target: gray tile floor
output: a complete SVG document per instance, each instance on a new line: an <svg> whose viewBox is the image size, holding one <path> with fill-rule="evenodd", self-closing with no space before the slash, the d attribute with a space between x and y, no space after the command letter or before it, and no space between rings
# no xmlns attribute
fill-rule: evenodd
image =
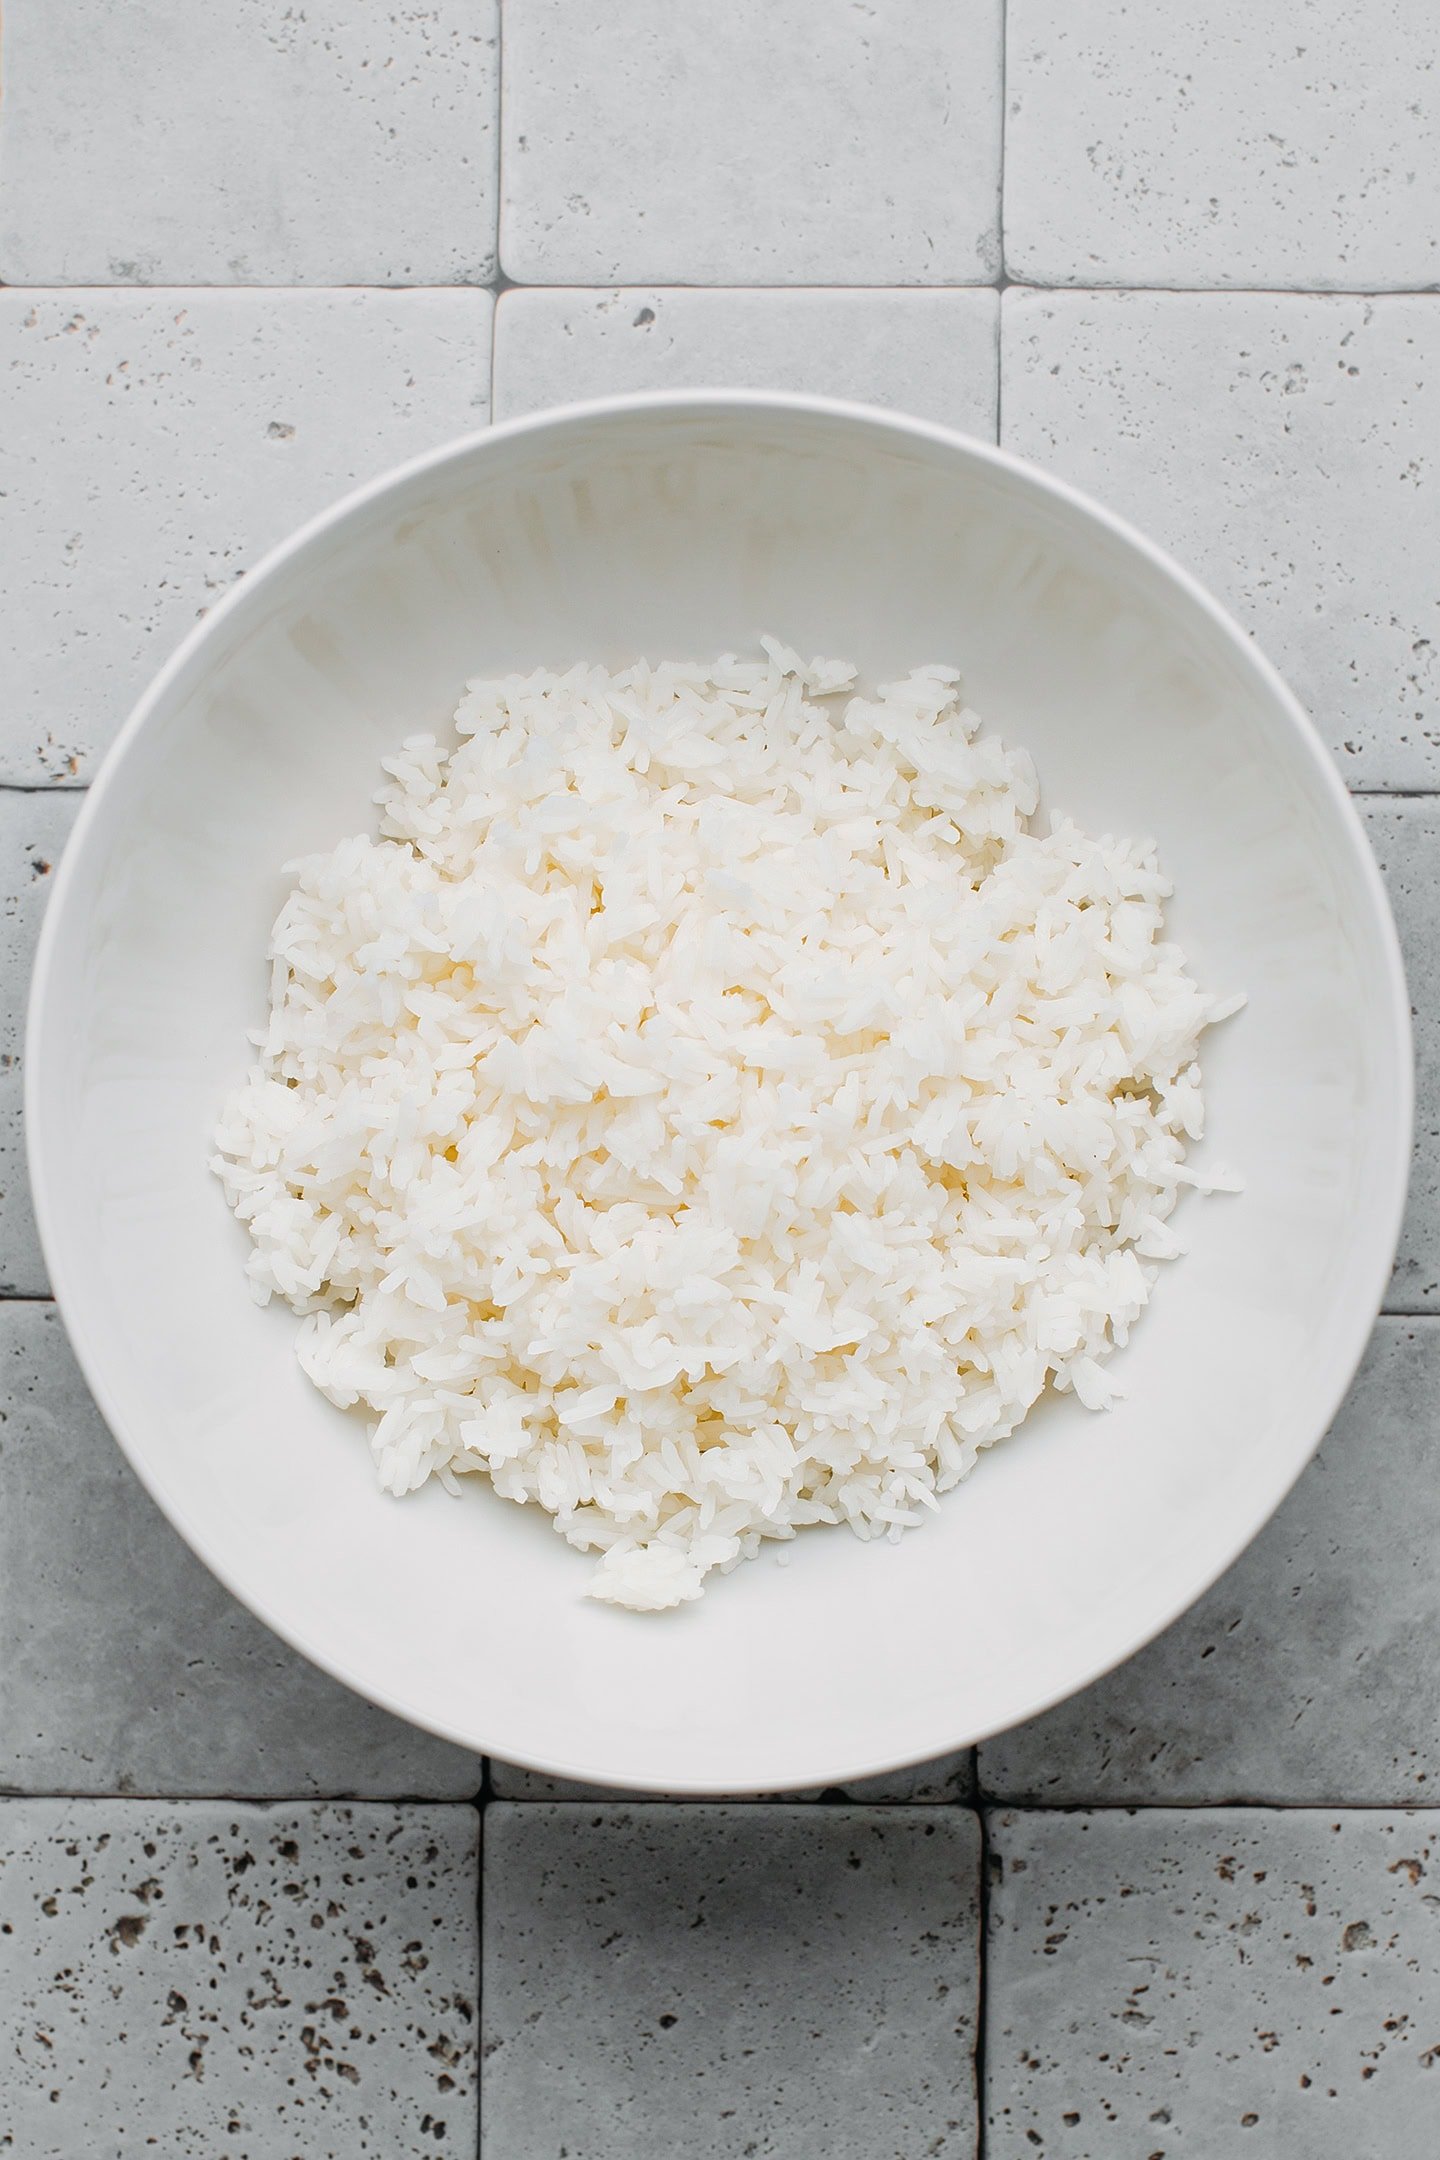
<svg viewBox="0 0 1440 2160"><path fill-rule="evenodd" d="M421 2154L502 2160L631 2160L682 2153L846 2160L1179 2159L1431 2160L1440 2147L1440 979L1440 497L1440 17L1428 0L1220 0L1187 14L1114 0L622 1L498 0L212 2L5 0L0 68L0 1552L0 2152L25 2160L128 2160L154 2150L250 2160ZM1397 909L1411 975L1421 1082L1415 1185L1385 1320L1318 1460L1248 1555L1163 1640L1084 1696L967 1757L784 1803L630 1801L476 1760L395 1723L309 1669L228 1600L153 1510L87 1401L48 1293L25 1190L20 1125L24 992L47 885L98 757L168 647L262 548L352 482L451 434L585 392L694 382L806 387L916 410L1034 455L1132 515L1214 583L1292 677L1361 805Z"/></svg>

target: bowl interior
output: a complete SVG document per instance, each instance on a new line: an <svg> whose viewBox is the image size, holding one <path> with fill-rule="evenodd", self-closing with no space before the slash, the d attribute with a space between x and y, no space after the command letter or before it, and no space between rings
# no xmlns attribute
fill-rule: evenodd
<svg viewBox="0 0 1440 2160"><path fill-rule="evenodd" d="M1197 590L1126 532L1037 476L957 439L837 409L716 398L582 411L465 444L353 502L254 575L162 677L89 803L48 923L31 1042L32 1149L43 1232L62 1304L100 1403L160 1502L213 1568L273 1626L366 1694L469 1745L581 1777L684 1791L822 1782L917 1758L997 1730L1077 1687L1136 1647L1200 1592L1264 1520L1308 1457L1357 1361L1393 1248L1407 1145L1406 1025L1392 933L1373 866L1337 782L1274 677ZM486 1487L395 1502L377 1492L362 1428L310 1390L293 1362L291 1316L251 1305L241 1276L244 1241L206 1167L210 1128L266 1001L265 939L293 856L370 826L379 759L409 731L444 726L468 675L586 658L695 657L751 647L767 628L805 650L852 657L870 680L930 659L956 662L985 721L1034 752L1047 799L1094 829L1153 833L1177 887L1171 922L1202 981L1251 1000L1207 1045L1211 1151L1244 1169L1245 1196L1184 1202L1178 1220L1190 1243L1116 1367L1128 1399L1105 1417L1051 1402L947 1499L941 1518L892 1547L818 1532L715 1583L698 1606L655 1620L600 1607L583 1596L589 1561Z"/></svg>

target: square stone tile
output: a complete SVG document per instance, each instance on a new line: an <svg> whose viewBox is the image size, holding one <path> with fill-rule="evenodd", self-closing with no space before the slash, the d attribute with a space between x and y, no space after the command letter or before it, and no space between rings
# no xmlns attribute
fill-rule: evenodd
<svg viewBox="0 0 1440 2160"><path fill-rule="evenodd" d="M745 1803L755 1798L794 1803L833 1799L879 1803L942 1804L971 1799L975 1789L973 1751L962 1750L932 1761L870 1778L858 1779L833 1789L814 1787L783 1794L764 1795L722 1794L711 1798ZM488 1763L492 1791L504 1800L564 1800L704 1805L675 1795L650 1795L568 1781L493 1759Z"/></svg>
<svg viewBox="0 0 1440 2160"><path fill-rule="evenodd" d="M55 869L82 800L72 792L0 792L0 1296L44 1294L48 1284L29 1195L22 1120L24 1031L31 968L43 912Z"/></svg>
<svg viewBox="0 0 1440 2160"><path fill-rule="evenodd" d="M688 2160L750 2153L780 2160L972 2159L976 2128L972 2055L976 2034L979 1824L964 1810L693 1806L635 1808L495 1804L485 1814L483 2160Z"/></svg>
<svg viewBox="0 0 1440 2160"><path fill-rule="evenodd" d="M1127 1814L1001 1814L990 1819L986 2070L987 2160L1183 2160L1238 2160L1249 2154L1311 2160L1424 2160L1436 2150L1435 2076L1440 2064L1440 1912L1434 1892L1440 1861L1440 1813L1164 1810Z"/></svg>
<svg viewBox="0 0 1440 2160"><path fill-rule="evenodd" d="M998 384L998 294L989 289L882 291L761 291L631 288L605 291L510 291L499 300L495 333L494 417L502 419L573 399L623 392L690 387L772 388L852 399L919 415L995 440Z"/></svg>
<svg viewBox="0 0 1440 2160"><path fill-rule="evenodd" d="M130 2160L150 2151L234 2160L472 2159L476 2149L477 1874L479 1816L467 1808L40 1800L0 1802L0 2051L5 2063L0 2148L26 2160Z"/></svg>
<svg viewBox="0 0 1440 2160"><path fill-rule="evenodd" d="M1440 1320L1382 1320L1357 1381L1321 1451L1270 1525L1215 1588L1153 1644L1086 1692L980 1749L981 1788L1000 1799L1036 1802L1220 1802L1410 1804L1440 1800L1440 1667L1433 1648L1440 1625L1440 1484L1433 1472L1440 1449Z"/></svg>
<svg viewBox="0 0 1440 2160"><path fill-rule="evenodd" d="M990 280L998 276L1001 0L902 0L838 6L834 0L733 0L724 9L628 0L622 15L598 20L587 0L506 0L500 263L518 283L948 285Z"/></svg>
<svg viewBox="0 0 1440 2160"><path fill-rule="evenodd" d="M1307 0L1305 7L1256 7L1247 0L1211 0L1201 9L1137 7L1124 0L1008 0L1005 244L1010 275L1037 283L1374 289L1433 285L1440 277L1440 165L1433 152L1440 112L1440 15L1424 0L1356 7L1347 0Z"/></svg>
<svg viewBox="0 0 1440 2160"><path fill-rule="evenodd" d="M425 7L329 0L282 7L257 0L148 0L143 7L116 7L111 0L5 0L5 98L0 113L0 279L9 284L412 285L483 282L494 272L497 189L498 0L429 0Z"/></svg>
<svg viewBox="0 0 1440 2160"><path fill-rule="evenodd" d="M1401 940L1410 993L1416 1064L1415 1148L1408 1203L1387 1305L1392 1311L1440 1313L1440 798L1411 798L1370 798L1359 805L1370 841L1384 873Z"/></svg>
<svg viewBox="0 0 1440 2160"><path fill-rule="evenodd" d="M145 1494L89 1399L53 1305L0 1302L0 1789L80 1793L311 1794L470 1796L480 1787L479 1760L404 1723L353 1695L294 1653L230 1596L190 1552Z"/></svg>
<svg viewBox="0 0 1440 2160"><path fill-rule="evenodd" d="M0 291L0 395L7 419L0 445L0 555L8 569L0 589L0 782L85 781L147 681L199 617L258 555L360 480L438 442L482 425L487 418L492 300L487 293L7 291Z"/></svg>
<svg viewBox="0 0 1440 2160"><path fill-rule="evenodd" d="M1440 309L1431 298L1368 299L1251 294L1008 294L1002 305L1002 442L1088 489L1170 549L1238 613L1309 709L1351 787L1417 790L1440 785L1440 585L1432 572L1440 538L1440 494L1427 483L1440 433Z"/></svg>

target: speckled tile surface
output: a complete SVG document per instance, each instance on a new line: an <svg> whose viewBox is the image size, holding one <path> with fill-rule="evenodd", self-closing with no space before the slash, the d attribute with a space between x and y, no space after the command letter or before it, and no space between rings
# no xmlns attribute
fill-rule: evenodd
<svg viewBox="0 0 1440 2160"><path fill-rule="evenodd" d="M1089 1690L1038 1720L989 1742L980 1751L980 1777L987 1796L1040 1803L1251 1800L1283 1805L1317 1802L1440 1804L1440 1662L1433 1653L1436 1555L1440 1550L1440 1485L1432 1471L1440 1449L1440 1320L1382 1320L1350 1397L1316 1459L1272 1522L1218 1585L1155 1643Z"/></svg>
<svg viewBox="0 0 1440 2160"><path fill-rule="evenodd" d="M664 289L651 286L597 291L509 290L496 309L493 417L501 419L586 396L692 386L784 389L834 396L904 410L994 441L997 426L999 297L993 290L775 291Z"/></svg>
<svg viewBox="0 0 1440 2160"><path fill-rule="evenodd" d="M1225 0L1185 13L1118 0L622 0L600 12L571 0L212 0L5 0L0 38L0 1785L0 2094L0 2154L26 2160L134 2160L151 2150L246 2160L480 2153L477 2077L483 1933L485 2160L636 2160L673 2155L938 2160L1433 2160L1440 2149L1440 1791L1440 1518L1433 1467L1440 1382L1440 544L1440 13L1425 0ZM784 1802L627 1800L474 1758L396 1723L310 1669L227 1597L143 1495L88 1399L47 1290L22 1167L23 1005L45 893L97 761L159 663L262 551L358 480L486 420L603 392L709 384L802 389L907 409L1034 457L1131 516L1212 584L1289 675L1360 803L1397 912L1414 1005L1419 1091L1414 1184L1385 1321L1321 1455L1254 1549L1158 1643L1084 1696L978 1753Z"/></svg>
<svg viewBox="0 0 1440 2160"><path fill-rule="evenodd" d="M421 8L390 0L306 0L303 6L273 6L269 0L222 0L116 9L109 0L5 0L5 121L0 133L0 279L11 285L429 285L484 282L495 269L499 0L432 0Z"/></svg>
<svg viewBox="0 0 1440 2160"><path fill-rule="evenodd" d="M1440 1813L1160 1810L1131 1813L998 1813L990 1818L987 1971L986 2160L1111 2160L1111 2156L1303 2155L1308 2160L1419 2160L1436 2149L1434 2078L1440 2043L1440 1915L1433 1889L1440 1855Z"/></svg>
<svg viewBox="0 0 1440 2160"><path fill-rule="evenodd" d="M1369 789L1432 789L1440 780L1440 591L1430 570L1440 530L1430 471L1440 430L1440 310L1431 296L1366 298L1281 294L1039 293L1015 289L1002 296L1003 443L1059 472L1132 519L1209 583L1261 642L1313 716L1349 785Z"/></svg>
<svg viewBox="0 0 1440 2160"><path fill-rule="evenodd" d="M977 1818L962 1809L623 1806L492 1805L487 1814L482 2112L484 2160L547 2160L564 2150L591 2160L676 2160L727 2153L852 2160L927 2152L942 2160L974 2152L980 1836Z"/></svg>
<svg viewBox="0 0 1440 2160"><path fill-rule="evenodd" d="M22 1124L25 1007L32 961L51 881L82 799L72 792L24 793L0 790L0 1296L45 1295L48 1282L29 1195Z"/></svg>
<svg viewBox="0 0 1440 2160"><path fill-rule="evenodd" d="M1384 874L1401 939L1411 999L1416 1068L1416 1105L1414 1159L1408 1203L1387 1308L1398 1311L1440 1313L1440 874L1440 797L1425 795L1401 799L1370 798L1361 805L1369 840Z"/></svg>
<svg viewBox="0 0 1440 2160"><path fill-rule="evenodd" d="M296 1795L316 1793L468 1798L480 1789L479 1759L417 1730L350 1693L288 1648L223 1589L157 1510L105 1429L78 1372L55 1307L40 1302L0 1302L0 1789L44 1792Z"/></svg>
<svg viewBox="0 0 1440 2160"><path fill-rule="evenodd" d="M479 1817L467 1807L249 1807L230 1803L32 1800L0 1802L0 2148L29 2160L124 2160L150 2150L231 2160L403 2160L475 2154L478 1966L476 1905Z"/></svg>
<svg viewBox="0 0 1440 2160"><path fill-rule="evenodd" d="M1316 0L1257 8L1247 0L1210 0L1198 9L1138 8L1126 0L1008 0L1005 251L1011 277L1046 284L1383 289L1434 286L1440 279L1440 169L1432 150L1440 74L1440 23L1427 0Z"/></svg>
<svg viewBox="0 0 1440 2160"><path fill-rule="evenodd" d="M834 5L832 0L734 0L722 9L629 0L600 37L587 0L509 0L506 10L500 244L502 270L516 282L540 284L950 285L990 281L998 274L1002 14L1000 0L887 0L887 5Z"/></svg>
<svg viewBox="0 0 1440 2160"><path fill-rule="evenodd" d="M483 425L488 409L491 295L481 292L0 291L0 561L0 784L84 783L135 700L171 650L250 562L356 483L437 442Z"/></svg>

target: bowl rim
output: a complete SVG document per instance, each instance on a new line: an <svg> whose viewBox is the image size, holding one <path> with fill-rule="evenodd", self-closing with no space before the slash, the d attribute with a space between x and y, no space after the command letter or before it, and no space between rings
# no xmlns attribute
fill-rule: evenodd
<svg viewBox="0 0 1440 2160"><path fill-rule="evenodd" d="M213 1550L210 1541L169 1498L149 1466L143 1441L114 1399L70 1269L65 1219L49 1176L46 1102L51 1066L61 1055L51 1029L52 985L69 938L71 901L79 860L127 758L194 658L231 616L252 606L312 544L334 534L373 503L433 471L510 441L642 414L721 420L745 413L817 417L888 433L898 440L959 453L1078 512L1133 548L1195 607L1260 678L1349 838L1381 948L1390 1083L1388 1151L1364 1218L1366 1291L1331 1336L1332 1383L1323 1420L1295 1462L1261 1489L1217 1561L1187 1574L1123 1652L1084 1667L1028 1700L1000 1725L938 1733L928 1755L824 1762L779 1784L731 1786L730 1791L779 1792L856 1782L976 1745L1038 1717L1129 1661L1210 1590L1258 1535L1312 1460L1348 1392L1383 1307L1408 1196L1415 1099L1411 1012L1400 944L1389 897L1360 815L1316 726L1264 651L1199 579L1127 519L1025 457L949 426L853 400L762 389L696 387L575 400L472 430L403 461L348 491L270 548L190 630L149 682L101 759L62 854L37 943L26 1010L23 1109L31 1201L52 1295L78 1366L109 1431L157 1507L223 1587L287 1645L340 1684L403 1721L472 1753L511 1760L485 1736L417 1713L292 1627ZM524 1765L545 1775L618 1790L702 1798L715 1790L681 1774L624 1780L581 1759L557 1757Z"/></svg>

